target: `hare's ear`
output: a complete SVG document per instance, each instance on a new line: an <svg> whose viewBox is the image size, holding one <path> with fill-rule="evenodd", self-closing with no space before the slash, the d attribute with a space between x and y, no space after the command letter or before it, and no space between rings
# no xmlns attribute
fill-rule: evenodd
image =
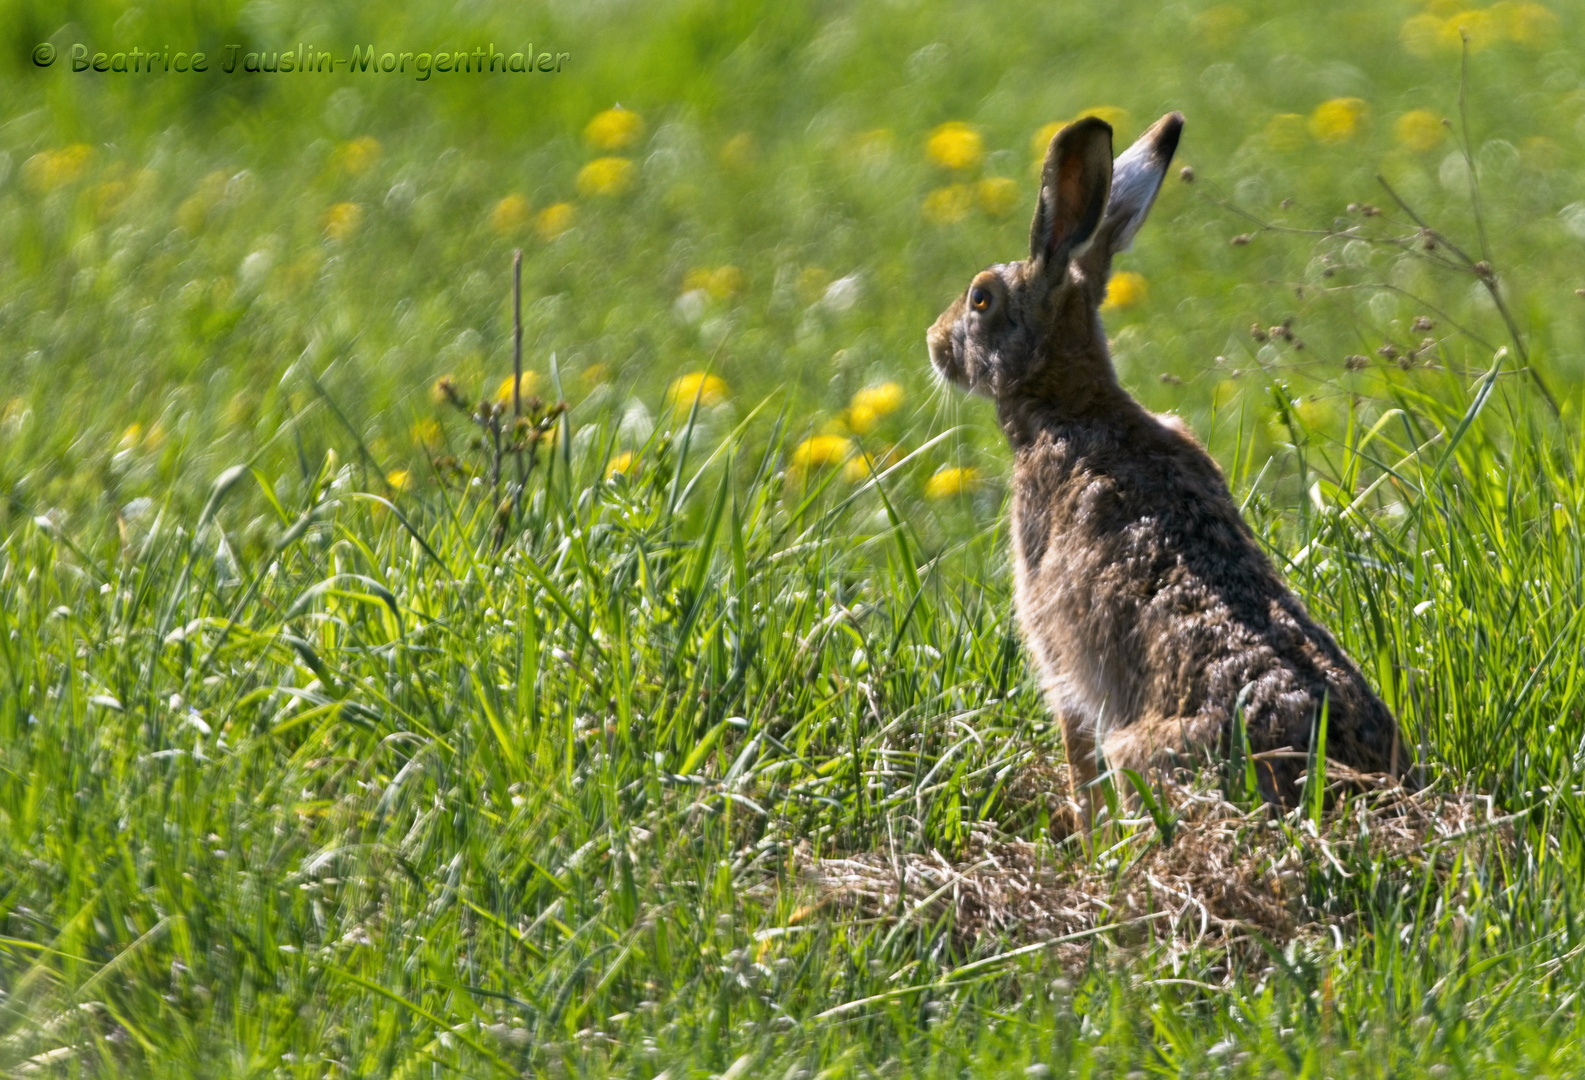
<svg viewBox="0 0 1585 1080"><path fill-rule="evenodd" d="M1154 202L1176 149L1184 122L1182 114L1174 111L1161 118L1114 162L1110 197L1103 223L1086 258L1108 260L1116 253L1127 250Z"/></svg>
<svg viewBox="0 0 1585 1080"><path fill-rule="evenodd" d="M1097 117L1085 117L1061 129L1052 140L1043 167L1039 197L1031 228L1030 261L1048 272L1060 272L1075 248L1089 239L1100 222L1107 203L1112 173L1111 126Z"/></svg>

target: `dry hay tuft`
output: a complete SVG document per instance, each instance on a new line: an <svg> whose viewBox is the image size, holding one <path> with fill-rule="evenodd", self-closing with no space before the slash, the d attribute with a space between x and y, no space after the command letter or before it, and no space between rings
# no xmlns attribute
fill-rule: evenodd
<svg viewBox="0 0 1585 1080"><path fill-rule="evenodd" d="M1441 883L1453 872L1455 854L1470 842L1513 844L1512 818L1493 818L1489 799L1406 788L1333 765L1329 776L1346 781L1356 794L1338 799L1317 824L1302 808L1280 816L1264 806L1240 808L1207 783L1169 784L1161 792L1176 820L1170 845L1148 816L1099 825L1094 834L1096 854L1087 859L1076 836L1058 844L1006 835L985 824L973 828L963 849L950 859L940 852L873 851L817 859L806 841L793 852L798 868L817 893L817 907L843 909L856 917L907 921L924 930L948 920L957 947L969 951L1084 935L1056 949L1064 964L1082 961L1094 932L1110 927L1118 943L1163 942L1178 952L1199 948L1258 951L1256 936L1270 944L1343 931L1365 880L1399 883L1430 868Z"/></svg>

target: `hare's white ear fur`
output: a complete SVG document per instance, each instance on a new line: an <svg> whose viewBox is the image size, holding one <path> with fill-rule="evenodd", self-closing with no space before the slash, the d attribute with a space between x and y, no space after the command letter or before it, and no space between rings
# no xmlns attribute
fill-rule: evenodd
<svg viewBox="0 0 1585 1080"><path fill-rule="evenodd" d="M1184 121L1181 113L1173 112L1163 116L1114 162L1109 201L1102 226L1096 238L1097 253L1108 258L1115 253L1128 250L1136 233L1144 221L1158 193L1177 146Z"/></svg>
<svg viewBox="0 0 1585 1080"><path fill-rule="evenodd" d="M1075 249L1090 238L1101 221L1108 199L1112 176L1111 125L1095 117L1086 117L1064 127L1053 137L1043 167L1039 198L1031 227L1030 248L1031 262L1050 272L1061 272Z"/></svg>

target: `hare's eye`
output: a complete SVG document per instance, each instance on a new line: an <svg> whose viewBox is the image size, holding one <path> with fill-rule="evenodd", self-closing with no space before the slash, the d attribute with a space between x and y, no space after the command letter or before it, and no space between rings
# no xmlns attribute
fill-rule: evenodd
<svg viewBox="0 0 1585 1080"><path fill-rule="evenodd" d="M974 310L984 312L990 307L993 298L991 292L982 286L973 286L969 292L969 301Z"/></svg>

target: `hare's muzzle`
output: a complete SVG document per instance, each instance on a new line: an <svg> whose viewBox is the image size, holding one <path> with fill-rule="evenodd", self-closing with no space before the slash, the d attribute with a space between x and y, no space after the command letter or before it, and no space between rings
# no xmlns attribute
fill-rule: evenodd
<svg viewBox="0 0 1585 1080"><path fill-rule="evenodd" d="M961 341L956 339L963 302L961 296L954 304L941 314L927 332L927 343L931 362L935 370L942 378L967 388L968 380L961 353Z"/></svg>

